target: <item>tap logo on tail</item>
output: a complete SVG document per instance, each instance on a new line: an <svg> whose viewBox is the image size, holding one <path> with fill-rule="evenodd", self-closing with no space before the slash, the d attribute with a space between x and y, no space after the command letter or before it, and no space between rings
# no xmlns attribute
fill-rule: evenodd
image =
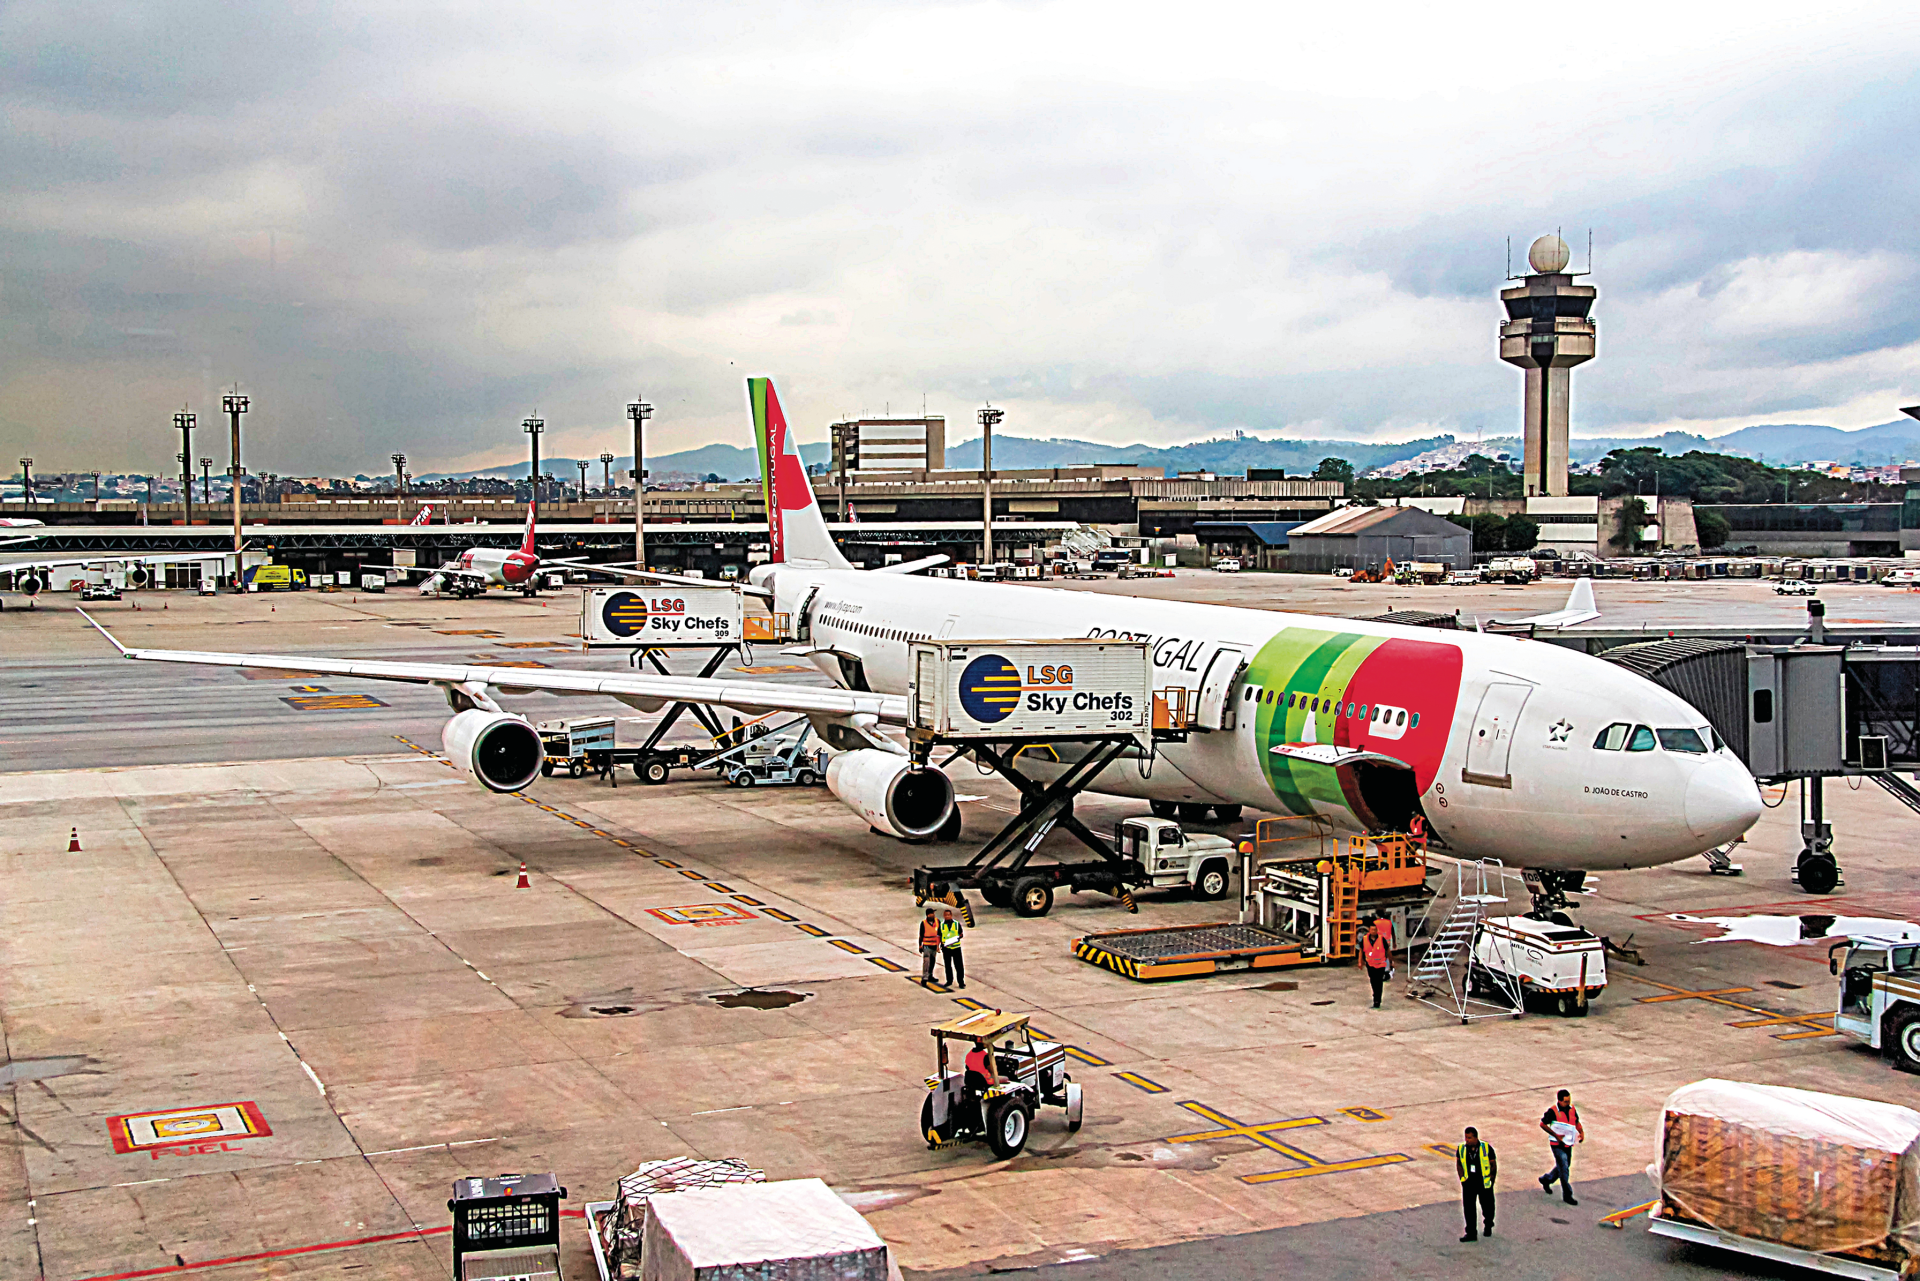
<svg viewBox="0 0 1920 1281"><path fill-rule="evenodd" d="M770 560L777 564L788 559L786 513L803 511L815 505L812 488L770 378L756 377L747 380L762 470L763 496L769 524Z"/></svg>

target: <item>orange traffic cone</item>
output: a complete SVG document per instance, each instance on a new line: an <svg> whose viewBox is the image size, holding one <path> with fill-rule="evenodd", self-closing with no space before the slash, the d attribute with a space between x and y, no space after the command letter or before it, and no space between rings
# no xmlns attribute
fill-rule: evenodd
<svg viewBox="0 0 1920 1281"><path fill-rule="evenodd" d="M69 847L68 852L82 852L76 826L71 829Z"/></svg>
<svg viewBox="0 0 1920 1281"><path fill-rule="evenodd" d="M517 889L526 889L530 888L530 883L526 864L523 861L520 866L518 878L516 886ZM75 847L77 850L77 842Z"/></svg>

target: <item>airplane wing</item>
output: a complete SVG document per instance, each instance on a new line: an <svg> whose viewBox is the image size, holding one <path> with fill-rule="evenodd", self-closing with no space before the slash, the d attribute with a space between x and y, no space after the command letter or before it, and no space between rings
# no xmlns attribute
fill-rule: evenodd
<svg viewBox="0 0 1920 1281"><path fill-rule="evenodd" d="M1376 751L1324 743L1286 743L1273 746L1269 752L1289 759L1337 767L1369 762L1382 763L1405 769L1411 768L1406 762Z"/></svg>
<svg viewBox="0 0 1920 1281"><path fill-rule="evenodd" d="M856 724L907 724L910 700L903 696L765 682L744 682L686 677L364 660L345 660L300 656L128 648L84 611L78 611L128 659L243 668L264 668L452 687L468 686L489 688L509 695L542 692L564 695L599 695L611 697L648 712L679 700L755 713L786 711L848 717Z"/></svg>
<svg viewBox="0 0 1920 1281"><path fill-rule="evenodd" d="M1601 615L1596 603L1591 577L1577 578L1565 606L1561 610L1511 621L1520 624L1532 624L1537 628L1563 628L1591 620Z"/></svg>
<svg viewBox="0 0 1920 1281"><path fill-rule="evenodd" d="M41 559L24 558L0 564L0 568L13 569L53 569L111 564L128 565L134 564L195 563L225 559L232 556L232 552L170 552L166 553L134 555L102 555L75 558Z"/></svg>
<svg viewBox="0 0 1920 1281"><path fill-rule="evenodd" d="M433 567L427 566L409 566L363 563L361 569L393 571L430 577L466 578L478 581L489 581L487 575L478 571L462 569L456 566Z"/></svg>
<svg viewBox="0 0 1920 1281"><path fill-rule="evenodd" d="M719 586L733 587L745 594L771 600L775 594L770 590L741 582L699 578L637 569L626 563L607 564L581 560L575 561L541 563L568 564L579 563L582 567L670 585L709 588Z"/></svg>

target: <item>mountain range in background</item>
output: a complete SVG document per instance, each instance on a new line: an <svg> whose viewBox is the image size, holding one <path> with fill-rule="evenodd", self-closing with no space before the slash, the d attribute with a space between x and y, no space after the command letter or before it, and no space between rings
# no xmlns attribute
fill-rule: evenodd
<svg viewBox="0 0 1920 1281"><path fill-rule="evenodd" d="M1181 471L1210 471L1222 475L1240 475L1250 468L1283 469L1292 476L1309 474L1321 459L1334 455L1351 461L1357 474L1456 442L1450 434L1402 442L1229 438L1165 447L1145 445L1116 446L1068 439L1035 439L1008 435L995 437L995 470L1023 470L1117 462L1165 469L1169 475ZM1920 458L1920 421L1900 420L1851 431L1820 425L1779 424L1751 426L1714 438L1681 432L1638 438L1575 438L1569 447L1574 463L1596 461L1612 449L1653 446L1675 455L1693 450L1740 455L1773 464L1821 461L1874 466ZM758 479L758 464L754 450L722 443L648 459L648 471L656 481L673 474L740 480ZM484 470L424 475L419 480L525 477L527 462ZM980 467L980 440L976 438L949 446L948 465L961 470ZM575 459L543 459L544 469L571 481L579 476ZM831 449L825 442L800 446L806 464L826 463ZM1505 437L1484 440L1487 450L1518 450L1517 438ZM592 459L588 473L590 486L600 481L602 466ZM616 474L633 466L629 457L614 462Z"/></svg>

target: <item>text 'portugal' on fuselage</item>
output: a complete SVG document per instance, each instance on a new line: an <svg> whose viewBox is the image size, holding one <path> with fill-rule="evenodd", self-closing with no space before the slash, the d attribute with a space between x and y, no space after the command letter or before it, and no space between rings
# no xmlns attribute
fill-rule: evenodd
<svg viewBox="0 0 1920 1281"><path fill-rule="evenodd" d="M1762 810L1753 778L1697 711L1669 691L1616 665L1556 646L1510 637L1096 593L874 573L850 568L832 544L769 382L754 378L749 391L762 451L774 562L754 569L750 581L774 591L773 610L807 622L815 662L843 685L897 695L908 690L910 644L918 639L1117 637L1149 642L1156 688L1185 688L1189 707L1215 708L1219 728L1164 745L1148 776L1124 758L1097 778L1094 791L1131 797L1320 816L1348 830L1404 830L1419 816L1461 857L1497 857L1511 866L1572 871L1657 865L1697 854L1744 834ZM1021 768L1045 773L1029 755Z"/></svg>

